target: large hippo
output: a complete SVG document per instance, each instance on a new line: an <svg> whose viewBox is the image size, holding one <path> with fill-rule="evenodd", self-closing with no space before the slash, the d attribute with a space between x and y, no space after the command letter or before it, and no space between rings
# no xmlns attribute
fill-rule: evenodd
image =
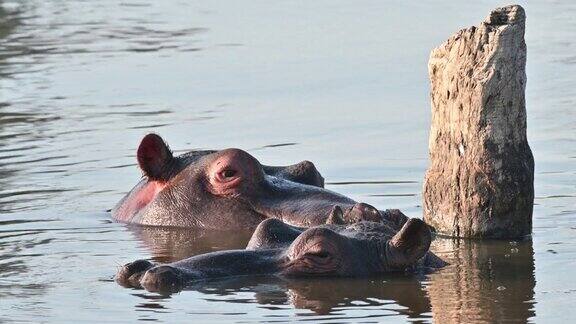
<svg viewBox="0 0 576 324"><path fill-rule="evenodd" d="M148 134L142 140L137 151L137 161L143 173L143 179L112 209L112 214L115 219L123 222L150 225L180 227L199 227L213 229L255 228L264 219L277 219L292 225L306 227L324 224L335 204L343 209L343 218L348 221L365 220L380 221L383 217L399 228L408 219L399 212L392 210L381 212L368 204L360 203L337 193L323 188L324 180L311 162L306 161L290 166L268 166L260 164L258 160L248 153L239 149L210 150L192 151L175 157L168 146L161 137L155 134Z"/></svg>
<svg viewBox="0 0 576 324"><path fill-rule="evenodd" d="M272 274L287 277L331 276L336 277L360 277L400 271L416 271L425 268L437 268L444 265L443 261L430 252L431 234L427 225L419 219L409 219L399 231L382 222L360 221L347 225L342 216L342 212L337 206L326 224L305 229L286 224L275 218L265 220L257 227L245 249L213 252L195 256L179 261L159 266L145 260L139 260L125 265L117 272L116 281L122 285L132 287L143 287L148 290L166 292L177 291L195 281L235 276Z"/></svg>

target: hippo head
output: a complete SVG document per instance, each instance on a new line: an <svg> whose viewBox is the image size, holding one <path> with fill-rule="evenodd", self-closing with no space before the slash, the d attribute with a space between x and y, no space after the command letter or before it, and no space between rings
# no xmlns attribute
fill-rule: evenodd
<svg viewBox="0 0 576 324"><path fill-rule="evenodd" d="M142 139L137 152L137 161L145 177L112 209L112 216L119 221L149 225L184 227L197 227L223 229L246 228L255 228L263 219L276 218L288 223L301 226L309 226L325 223L327 216L335 205L342 206L348 218L367 217L379 217L378 210L366 204L356 204L353 200L323 188L324 180L311 162L306 161L286 167L261 165L257 159L243 150L235 149L192 151L176 157L172 153L164 141L158 135L150 134Z"/></svg>
<svg viewBox="0 0 576 324"><path fill-rule="evenodd" d="M387 272L403 270L417 261L427 253L431 242L431 234L427 225L419 219L410 219L398 232L383 223L361 221L350 225L329 225L319 226L299 231L293 227L275 220L267 220L260 224L249 243L248 248L281 245L281 242L272 242L269 240L292 241L285 249L284 259L280 266L280 272L287 276L337 276L341 277L358 276L364 276ZM292 238L287 238L288 233L292 233Z"/></svg>

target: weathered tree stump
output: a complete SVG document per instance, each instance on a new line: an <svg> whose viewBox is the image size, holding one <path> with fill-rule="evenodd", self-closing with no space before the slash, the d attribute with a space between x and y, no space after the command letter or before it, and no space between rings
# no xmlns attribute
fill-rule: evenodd
<svg viewBox="0 0 576 324"><path fill-rule="evenodd" d="M493 10L481 25L461 30L436 49L432 50L429 62L429 76L431 83L432 120L429 143L430 165L425 177L423 198L424 218L438 233L458 237L515 238L531 234L534 192L533 183L534 161L526 136L525 84L526 45L524 40L525 14L522 6L514 5Z"/></svg>

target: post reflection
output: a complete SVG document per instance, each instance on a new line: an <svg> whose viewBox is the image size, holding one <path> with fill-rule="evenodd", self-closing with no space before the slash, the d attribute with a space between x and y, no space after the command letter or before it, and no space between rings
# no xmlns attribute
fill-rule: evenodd
<svg viewBox="0 0 576 324"><path fill-rule="evenodd" d="M534 288L536 282L534 272L534 252L531 240L519 242L497 241L485 241L438 239L433 243L436 250L446 252L439 255L452 264L446 268L430 275L430 283L427 288L431 302L434 321L440 323L473 323L484 322L489 323L515 321L525 322L535 315L534 308Z"/></svg>

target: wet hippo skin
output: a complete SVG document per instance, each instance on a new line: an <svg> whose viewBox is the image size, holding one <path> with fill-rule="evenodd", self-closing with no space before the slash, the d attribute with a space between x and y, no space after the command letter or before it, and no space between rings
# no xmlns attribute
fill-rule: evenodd
<svg viewBox="0 0 576 324"><path fill-rule="evenodd" d="M137 160L144 177L112 210L113 218L122 222L145 225L216 229L253 229L265 219L277 219L289 224L302 227L310 227L326 223L336 205L342 209L342 218L348 223L360 220L379 221L384 219L397 230L409 219L397 210L379 211L370 205L357 202L349 198L324 188L324 179L311 162L305 161L289 166L265 166L248 153L239 149L210 150L192 151L175 157L162 138L155 134L148 134L142 140L137 151Z"/></svg>
<svg viewBox="0 0 576 324"><path fill-rule="evenodd" d="M200 281L226 277L264 275L276 275L282 277L363 277L392 272L410 272L427 271L439 268L446 264L429 250L431 235L428 225L418 219L410 219L399 231L382 222L360 221L348 225L336 212L331 223L306 229L288 225L277 219L267 219L258 225L245 250L232 250L206 253L168 264L156 265L146 260L140 260L124 265L117 273L116 280L119 284L129 287L142 287L150 291L171 292L178 291L189 284Z"/></svg>

